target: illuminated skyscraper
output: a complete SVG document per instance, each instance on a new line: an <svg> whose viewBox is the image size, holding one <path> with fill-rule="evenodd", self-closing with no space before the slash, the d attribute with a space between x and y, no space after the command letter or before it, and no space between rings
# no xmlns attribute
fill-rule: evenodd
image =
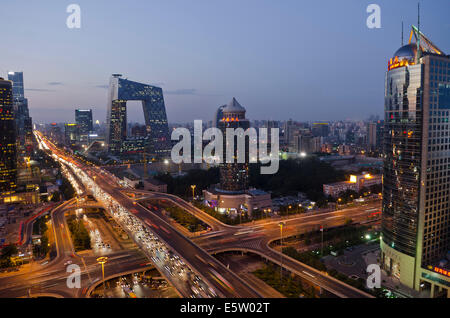
<svg viewBox="0 0 450 318"><path fill-rule="evenodd" d="M367 122L367 148L369 151L373 151L376 149L377 141L377 123L373 122L369 122L368 124Z"/></svg>
<svg viewBox="0 0 450 318"><path fill-rule="evenodd" d="M311 128L312 134L316 137L327 137L329 134L330 129L329 127L329 123L313 123L312 126L312 130Z"/></svg>
<svg viewBox="0 0 450 318"><path fill-rule="evenodd" d="M218 127L220 121L223 117L223 109L228 105L223 105L219 107L216 112L213 121L213 127Z"/></svg>
<svg viewBox="0 0 450 318"><path fill-rule="evenodd" d="M398 278L402 284L417 290L430 292L432 297L440 293L449 298L450 282L448 259L450 244L450 135L450 59L417 29L413 25L412 32L417 42L400 47L389 62L385 80L384 163L382 217L381 261L384 269L390 274Z"/></svg>
<svg viewBox="0 0 450 318"><path fill-rule="evenodd" d="M77 124L75 123L66 123L64 127L64 141L66 145L74 145L78 141L79 135L79 128Z"/></svg>
<svg viewBox="0 0 450 318"><path fill-rule="evenodd" d="M109 99L107 113L107 137L108 150L112 153L119 153L123 151L122 146L127 137L127 110L126 105L128 100L136 100L142 102L143 111L149 144L147 151L158 157L169 157L171 147L167 118L162 89L158 87L131 81L121 78L121 74L113 74L110 81L109 94Z"/></svg>
<svg viewBox="0 0 450 318"><path fill-rule="evenodd" d="M87 110L76 109L75 112L75 120L79 136L79 141L83 143L87 143L89 134L93 132L93 126L92 111L91 109Z"/></svg>
<svg viewBox="0 0 450 318"><path fill-rule="evenodd" d="M250 140L251 135L250 130L250 121L245 117L246 111L234 97L231 102L224 106L221 106L217 114L222 113L222 117L218 121L217 127L221 130L223 137L223 161L220 165L220 183L208 189L203 191L204 198L207 205L215 209L220 213L228 213L233 217L239 216L239 218L246 214L251 217L254 210L264 211L263 210L271 211L272 207L272 203L270 194L260 190L249 188L249 158L251 142L255 142L256 135ZM227 163L227 155L231 155L233 158L232 162ZM238 143L242 143L245 148L238 147ZM232 137L234 140L234 145L230 145ZM244 152L239 155L238 148Z"/></svg>
<svg viewBox="0 0 450 318"><path fill-rule="evenodd" d="M24 95L24 87L23 72L8 72L8 80L12 81L13 109L16 124L17 136L17 140L19 148L19 153L22 153L25 149L29 153L32 149L32 122L31 117L29 117L28 101Z"/></svg>
<svg viewBox="0 0 450 318"><path fill-rule="evenodd" d="M7 81L0 77L0 195L6 195L14 192L16 188L17 165L16 150L16 134L15 121L13 111L13 98L12 85L11 81Z"/></svg>
<svg viewBox="0 0 450 318"><path fill-rule="evenodd" d="M245 163L228 163L224 162L220 164L220 189L216 189L224 192L235 193L242 193L248 190L248 179L249 145L246 137L245 152ZM222 108L222 112L223 116L218 123L218 128L223 132L224 148L224 160L226 157L226 152L233 149L227 149L227 133L226 128L232 128L234 129L241 128L245 131L250 127L250 122L245 117L246 109L239 104L234 97L229 104ZM237 158L237 142L235 139L234 146L234 153Z"/></svg>
<svg viewBox="0 0 450 318"><path fill-rule="evenodd" d="M13 98L14 100L23 99L25 98L24 93L24 89L23 72L8 72L8 80L12 81L13 83Z"/></svg>

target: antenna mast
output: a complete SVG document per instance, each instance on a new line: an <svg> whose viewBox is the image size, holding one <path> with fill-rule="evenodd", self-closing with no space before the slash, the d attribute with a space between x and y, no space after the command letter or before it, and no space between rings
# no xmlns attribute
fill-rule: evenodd
<svg viewBox="0 0 450 318"><path fill-rule="evenodd" d="M403 30L404 30L403 26L403 22L402 20L401 27L401 45L403 48L404 42L404 35Z"/></svg>
<svg viewBox="0 0 450 318"><path fill-rule="evenodd" d="M421 56L420 51L420 36L421 38L420 31L420 2L418 2L418 24L417 41L417 55L416 53L417 59L416 64L418 64Z"/></svg>

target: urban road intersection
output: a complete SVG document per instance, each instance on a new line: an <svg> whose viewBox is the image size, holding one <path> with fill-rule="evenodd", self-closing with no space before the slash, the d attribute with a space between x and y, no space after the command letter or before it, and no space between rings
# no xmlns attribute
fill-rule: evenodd
<svg viewBox="0 0 450 318"><path fill-rule="evenodd" d="M280 237L279 220L268 220L236 226L226 225L180 198L169 194L149 192L121 187L114 176L97 167L90 166L61 151L37 132L38 139L55 155L73 164L78 168L88 174L95 184L112 196L119 204L134 215L176 254L180 256L192 270L200 276L221 297L229 297L250 298L261 297L260 293L236 275L211 255L222 252L235 251L254 253L278 265L282 264L283 268L324 289L340 297L359 298L373 297L368 294L333 278L324 273L284 255L270 247L270 243ZM64 215L65 207L75 203L72 199L57 207L51 212L55 239L57 246L57 257L47 264L31 267L29 273L21 272L0 278L0 296L11 297L29 297L35 295L53 295L63 297L85 297L89 287L101 280L101 270L94 257L81 257L74 252ZM329 227L341 225L350 218L355 222L366 221L370 210L379 207L379 201L363 206L316 214L311 213L284 219L283 236L287 237L309 230L316 229L320 226ZM139 201L149 199L166 199L186 210L210 226L212 231L206 234L190 239L184 236L155 212L146 208ZM143 254L136 251L126 251L109 255L108 264L108 274L143 270L148 261ZM81 267L81 288L73 290L68 288L66 282L68 275L65 264L69 260ZM181 296L188 297L185 291L172 283L171 276L163 271L161 273L178 291ZM129 193L135 193L137 200L130 197Z"/></svg>

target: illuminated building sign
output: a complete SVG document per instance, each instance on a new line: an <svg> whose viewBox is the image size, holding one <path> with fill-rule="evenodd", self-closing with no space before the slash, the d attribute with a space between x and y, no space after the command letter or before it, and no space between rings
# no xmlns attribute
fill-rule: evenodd
<svg viewBox="0 0 450 318"><path fill-rule="evenodd" d="M436 267L433 267L434 272L441 274L445 276L450 277L450 271L448 270L444 270L446 269L439 268L435 266Z"/></svg>
<svg viewBox="0 0 450 318"><path fill-rule="evenodd" d="M235 121L239 121L238 117L234 118L233 117L231 118L226 117L225 119L225 117L221 120L223 121L227 121L225 122L233 121L231 122Z"/></svg>
<svg viewBox="0 0 450 318"><path fill-rule="evenodd" d="M388 62L388 69L389 71L393 69L410 65L414 65L414 62L412 62L407 59L405 59L399 60L398 56L394 57L396 58L391 58Z"/></svg>

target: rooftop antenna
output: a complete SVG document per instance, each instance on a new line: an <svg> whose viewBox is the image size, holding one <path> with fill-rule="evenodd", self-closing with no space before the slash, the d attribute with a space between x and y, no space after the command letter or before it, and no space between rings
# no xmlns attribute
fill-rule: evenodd
<svg viewBox="0 0 450 318"><path fill-rule="evenodd" d="M418 23L417 46L417 60L416 64L418 64L420 57L420 2L418 2Z"/></svg>
<svg viewBox="0 0 450 318"><path fill-rule="evenodd" d="M404 29L403 26L403 22L402 20L401 27L401 47L403 47L404 43L404 31L403 33Z"/></svg>

